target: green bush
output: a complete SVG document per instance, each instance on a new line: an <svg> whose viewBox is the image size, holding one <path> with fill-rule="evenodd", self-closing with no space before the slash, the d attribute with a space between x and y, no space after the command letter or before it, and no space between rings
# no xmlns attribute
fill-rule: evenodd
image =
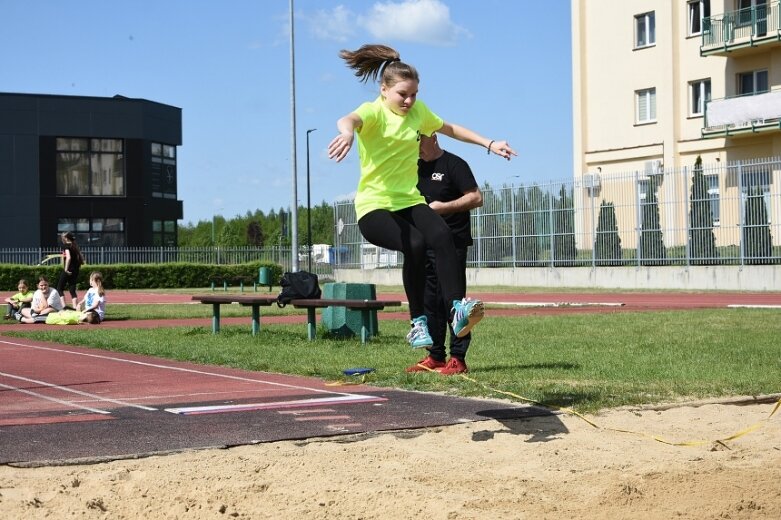
<svg viewBox="0 0 781 520"><path fill-rule="evenodd" d="M104 286L109 289L189 288L208 287L213 279L222 278L233 279L241 277L257 281L260 267L268 267L271 272L271 280L278 281L282 274L281 265L262 261L240 264L222 265L210 264L178 263L146 264L90 264L83 266L80 272L78 284L80 289L86 289L89 285L88 280L91 272L100 270L104 280ZM3 264L0 268L0 290L14 291L19 279L26 279L31 288L35 287L39 276L43 275L47 277L52 285L56 284L62 269L60 265L52 266L38 266Z"/></svg>

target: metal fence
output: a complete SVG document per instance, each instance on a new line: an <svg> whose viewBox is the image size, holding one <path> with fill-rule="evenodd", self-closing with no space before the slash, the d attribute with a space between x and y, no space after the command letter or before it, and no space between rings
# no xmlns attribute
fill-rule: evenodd
<svg viewBox="0 0 781 520"><path fill-rule="evenodd" d="M267 248L247 247L212 247L190 248L166 247L85 247L80 249L89 264L154 263L187 262L204 264L235 264L253 261L270 261L289 267L291 263L290 248L278 247ZM59 261L60 250L56 248L0 248L0 263L12 264L35 265Z"/></svg>
<svg viewBox="0 0 781 520"><path fill-rule="evenodd" d="M572 181L543 184L515 185L483 189L484 206L473 211L471 220L474 242L468 261L470 267L616 266L625 265L731 265L781 264L781 157L748 161L699 165L677 169L665 169L658 163L650 163L641 171L612 173L592 172ZM402 254L369 245L360 234L351 201L335 204L335 257L339 266L366 269L401 266Z"/></svg>
<svg viewBox="0 0 781 520"><path fill-rule="evenodd" d="M468 261L469 267L538 267L650 265L720 265L781 264L781 158L772 158L667 169L653 162L641 171L612 173L592 172L570 181L513 185L483 189L484 206L473 211L471 220L474 242ZM293 267L290 247L226 247L174 248L87 247L82 249L89 264L190 262L214 264L231 264L266 260L280 264L285 271ZM403 254L369 245L360 234L352 200L334 204L334 243L324 260L313 255L312 271L327 279L335 268L399 268ZM56 248L0 249L0 263L36 265L50 255L59 255ZM306 270L308 265L305 246L299 253L299 266Z"/></svg>

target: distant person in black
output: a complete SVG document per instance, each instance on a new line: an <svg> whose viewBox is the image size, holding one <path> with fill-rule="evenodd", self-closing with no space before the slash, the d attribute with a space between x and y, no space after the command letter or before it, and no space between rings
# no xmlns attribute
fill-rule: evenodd
<svg viewBox="0 0 781 520"><path fill-rule="evenodd" d="M440 148L435 133L430 137L420 134L420 158L418 162L418 188L432 209L441 215L452 231L455 244L460 275L466 288L466 264L469 246L473 243L471 233L470 210L482 206L483 197L469 165L461 158ZM428 349L429 356L407 369L408 373L433 370L446 375L468 372L465 359L471 339L471 333L461 338L457 337L449 326L449 314L450 302L445 302L436 274L434 252L430 248L427 252L427 274L424 301L424 307L433 343ZM450 360L446 359L446 329L450 329Z"/></svg>
<svg viewBox="0 0 781 520"><path fill-rule="evenodd" d="M70 232L66 232L61 235L62 242L65 248L63 252L64 260L64 269L60 276L57 286L57 290L64 303L65 299L64 290L67 285L71 298L71 308L77 309L78 299L76 289L80 268L84 263L84 258L77 244L74 233Z"/></svg>

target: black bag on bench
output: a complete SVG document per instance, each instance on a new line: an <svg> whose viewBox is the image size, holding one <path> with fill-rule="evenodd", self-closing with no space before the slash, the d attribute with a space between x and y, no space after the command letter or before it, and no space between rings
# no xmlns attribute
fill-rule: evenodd
<svg viewBox="0 0 781 520"><path fill-rule="evenodd" d="M277 305L282 308L291 301L295 299L319 299L321 296L321 290L319 286L317 275L306 271L299 271L297 272L285 272L280 281L281 291L277 298Z"/></svg>

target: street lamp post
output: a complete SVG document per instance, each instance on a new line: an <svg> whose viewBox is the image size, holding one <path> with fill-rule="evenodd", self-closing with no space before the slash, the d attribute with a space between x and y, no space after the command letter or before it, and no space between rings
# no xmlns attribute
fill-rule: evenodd
<svg viewBox="0 0 781 520"><path fill-rule="evenodd" d="M311 198L310 185L310 166L309 143L309 134L317 129L310 129L306 131L306 166L307 188L307 236L308 268L309 272L312 272L312 241L311 218L311 203L310 196Z"/></svg>

